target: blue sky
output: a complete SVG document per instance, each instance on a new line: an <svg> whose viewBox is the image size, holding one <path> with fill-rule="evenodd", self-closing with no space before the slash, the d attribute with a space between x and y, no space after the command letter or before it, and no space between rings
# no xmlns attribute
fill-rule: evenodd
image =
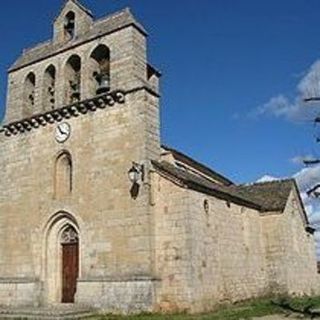
<svg viewBox="0 0 320 320"><path fill-rule="evenodd" d="M162 142L185 152L226 175L237 182L252 182L267 174L278 177L286 177L297 173L302 167L290 160L298 156L315 153L320 154L318 147L313 141L313 128L311 123L298 117L290 117L297 92L297 86L320 56L320 33L319 24L320 2L316 0L271 0L267 1L245 0L169 0L154 1L146 0L82 0L83 4L92 10L97 17L129 6L149 32L149 60L162 71ZM23 49L51 37L52 27L51 23L62 5L62 0L38 1L9 0L5 2L0 12L1 45L0 50L0 110L2 114L5 104L6 70ZM279 104L266 105L271 98L280 96L286 101ZM283 103L287 109L282 110Z"/></svg>

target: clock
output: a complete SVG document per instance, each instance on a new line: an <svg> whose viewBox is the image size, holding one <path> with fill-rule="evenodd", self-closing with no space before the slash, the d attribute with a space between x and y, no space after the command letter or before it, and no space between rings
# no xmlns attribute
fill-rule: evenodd
<svg viewBox="0 0 320 320"><path fill-rule="evenodd" d="M71 132L71 127L69 123L65 122L62 123L61 123L56 127L55 134L55 138L58 143L62 143L66 141L67 141L70 136Z"/></svg>

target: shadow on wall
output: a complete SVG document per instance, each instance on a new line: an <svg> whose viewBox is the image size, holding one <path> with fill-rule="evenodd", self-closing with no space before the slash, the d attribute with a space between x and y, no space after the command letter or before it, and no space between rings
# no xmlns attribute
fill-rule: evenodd
<svg viewBox="0 0 320 320"><path fill-rule="evenodd" d="M138 183L134 183L131 188L130 191L131 197L135 200L136 200L139 194L140 186Z"/></svg>

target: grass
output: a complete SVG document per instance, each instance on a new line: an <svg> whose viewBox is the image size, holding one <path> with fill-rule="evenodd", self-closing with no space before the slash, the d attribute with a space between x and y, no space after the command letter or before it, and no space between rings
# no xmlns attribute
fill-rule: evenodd
<svg viewBox="0 0 320 320"><path fill-rule="evenodd" d="M251 319L254 317L259 317L276 314L283 314L284 310L273 302L286 302L296 309L302 310L311 304L315 308L320 308L320 297L315 297L311 298L307 297L302 298L296 298L266 299L261 299L253 300L248 302L235 304L230 306L222 306L216 311L211 313L194 315L180 314L160 315L162 314L145 314L126 316L121 316L109 315L92 317L87 320L228 320Z"/></svg>

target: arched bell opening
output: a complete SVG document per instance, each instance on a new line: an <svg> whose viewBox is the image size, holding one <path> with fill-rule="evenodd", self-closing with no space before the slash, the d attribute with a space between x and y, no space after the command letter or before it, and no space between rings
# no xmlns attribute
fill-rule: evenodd
<svg viewBox="0 0 320 320"><path fill-rule="evenodd" d="M68 41L72 40L75 36L75 13L71 11L66 14L64 24L64 32L65 40Z"/></svg>
<svg viewBox="0 0 320 320"><path fill-rule="evenodd" d="M25 105L25 109L27 113L33 111L33 108L35 104L35 93L36 81L36 77L34 73L32 72L30 72L27 76L24 83L24 94L23 101Z"/></svg>
<svg viewBox="0 0 320 320"><path fill-rule="evenodd" d="M81 58L77 55L72 55L68 60L65 67L65 103L68 104L76 103L76 102L80 101L81 97Z"/></svg>
<svg viewBox="0 0 320 320"><path fill-rule="evenodd" d="M110 89L110 49L106 46L101 44L94 49L90 56L90 67L91 71L90 73L91 77L90 86L90 92L91 96L102 94L108 92Z"/></svg>
<svg viewBox="0 0 320 320"><path fill-rule="evenodd" d="M55 108L55 99L56 87L55 89L56 83L56 68L52 65L50 65L46 70L44 74L43 85L43 102L44 110L47 111Z"/></svg>

